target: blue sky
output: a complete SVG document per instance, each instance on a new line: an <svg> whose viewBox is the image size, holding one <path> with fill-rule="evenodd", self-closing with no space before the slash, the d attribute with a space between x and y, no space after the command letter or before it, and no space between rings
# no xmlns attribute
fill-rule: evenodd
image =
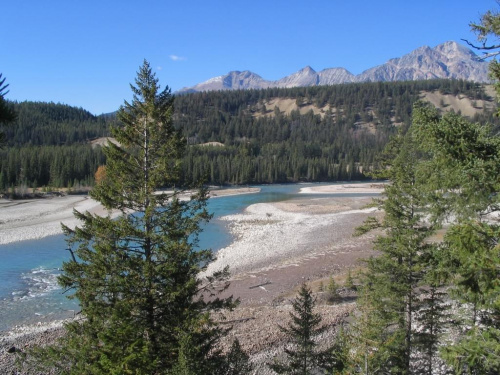
<svg viewBox="0 0 500 375"><path fill-rule="evenodd" d="M111 112L131 97L130 85L138 68L146 58L154 68L162 86L168 85L174 91L235 70L250 70L269 80L279 79L309 65L317 71L333 67L343 67L355 74L424 45L433 46L449 40L475 39L468 25L489 9L499 9L495 0L422 0L418 1L392 0L311 0L307 1L257 0L246 1L148 0L135 1L125 0L20 0L4 2L1 6L2 32L0 46L0 71L10 85L7 99L59 102L84 108L95 114Z"/></svg>

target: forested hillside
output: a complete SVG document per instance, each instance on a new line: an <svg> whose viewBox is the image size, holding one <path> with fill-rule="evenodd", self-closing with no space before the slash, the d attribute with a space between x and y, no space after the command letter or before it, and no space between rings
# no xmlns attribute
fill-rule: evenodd
<svg viewBox="0 0 500 375"><path fill-rule="evenodd" d="M17 121L5 128L7 147L0 150L0 191L15 186L40 187L44 186L63 187L93 184L93 177L97 167L105 162L104 156L100 148L92 148L89 141L108 134L109 125L112 119L95 116L83 109L61 104L37 102L11 103L17 115Z"/></svg>
<svg viewBox="0 0 500 375"><path fill-rule="evenodd" d="M77 143L87 143L91 139L104 136L108 133L108 124L106 118L100 116L98 117L83 109L61 104L36 102L13 103L13 108L17 115L17 120L14 125L6 128L7 140L9 146L20 146L33 145L38 146L61 145L69 145Z"/></svg>
<svg viewBox="0 0 500 375"><path fill-rule="evenodd" d="M499 123L493 115L492 99L480 85L471 82L451 80L348 84L318 87L194 93L175 97L175 126L181 128L186 139L187 149L184 161L184 181L204 179L211 185L364 179L363 171L376 167L377 156L397 129L409 127L412 106L417 100L432 96L444 110L462 110L449 103L460 101L468 103L468 115L480 122ZM90 146L90 140L109 135L109 126L117 120L112 116L94 116L83 109L52 103L13 103L18 116L17 122L5 129L9 145L0 151L0 191L21 185L34 186L71 187L75 185L92 185L96 168L105 162L101 148Z"/></svg>
<svg viewBox="0 0 500 375"><path fill-rule="evenodd" d="M190 145L185 160L185 171L187 178L199 178L207 172L209 182L216 184L233 183L237 184L309 181L327 181L360 179L364 178L363 172L376 166L376 157L399 127L407 128L410 124L412 105L418 100L424 98L424 93L435 93L444 110L453 109L445 102L450 95L463 98L467 97L470 102L474 119L481 122L498 122L492 115L493 107L486 109L491 102L483 87L471 82L447 80L351 84L317 87L281 89L225 91L193 94L176 97L176 123L181 126ZM207 142L219 142L225 146L196 146Z"/></svg>

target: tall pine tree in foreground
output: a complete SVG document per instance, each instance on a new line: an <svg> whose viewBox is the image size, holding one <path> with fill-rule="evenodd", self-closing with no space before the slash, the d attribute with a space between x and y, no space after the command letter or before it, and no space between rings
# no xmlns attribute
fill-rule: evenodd
<svg viewBox="0 0 500 375"><path fill-rule="evenodd" d="M444 359L455 372L461 374L498 374L500 370L500 256L498 219L500 180L500 138L492 133L488 126L471 122L459 115L452 113L442 115L434 108L419 102L413 109L413 122L409 131L396 142L390 143L396 146L387 172L392 182L386 188L386 199L380 202L385 214L382 226L387 231L375 241L375 247L381 254L368 261L359 304L359 312L355 326L356 338L358 342L358 367L369 373L433 374L437 365L441 365ZM434 243L427 237L436 229L444 226L446 232L442 243ZM453 298L462 309L452 317L446 307ZM378 225L372 218L362 230ZM450 325L458 322L451 336Z"/></svg>
<svg viewBox="0 0 500 375"><path fill-rule="evenodd" d="M63 273L59 280L61 286L80 302L82 319L66 324L67 334L59 344L39 352L36 356L44 366L65 374L164 374L177 373L210 374L220 373L226 368L224 356L218 348L218 342L225 332L217 327L209 314L219 309L232 308L235 302L231 299L217 299L215 283L222 289L226 286L227 269L203 281L198 275L214 258L211 251L196 248L201 223L211 218L206 209L207 194L202 188L188 200L180 200L181 190L175 189L180 167L179 162L185 142L172 125L173 98L168 87L162 91L147 61L138 70L135 85L130 85L134 94L132 103L125 102L118 115L121 125L112 130L118 144L109 143L105 149L107 160L105 176L91 193L92 198L99 200L110 213L105 218L89 213L74 212L83 224L74 230L65 227L69 245L73 248L74 258L63 265ZM114 220L111 216L111 209L121 214Z"/></svg>

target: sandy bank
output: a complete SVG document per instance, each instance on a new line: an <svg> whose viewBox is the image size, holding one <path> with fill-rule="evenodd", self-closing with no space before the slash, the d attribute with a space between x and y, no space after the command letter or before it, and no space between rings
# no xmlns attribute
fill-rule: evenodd
<svg viewBox="0 0 500 375"><path fill-rule="evenodd" d="M296 258L310 252L319 246L332 241L331 235L326 232L333 232L336 240L350 238L354 227L361 222L360 217L364 218L375 211L375 208L364 209L360 208L369 201L366 197L358 200L330 199L313 199L273 203L260 203L249 206L242 214L230 215L220 218L229 222L230 229L236 240L231 245L218 251L217 260L207 268L207 275L229 265L232 274L282 266L295 262Z"/></svg>
<svg viewBox="0 0 500 375"><path fill-rule="evenodd" d="M88 211L93 213L104 214L104 211L98 202L86 196L67 196L63 197L59 197L31 200L18 200L14 201L0 200L0 244L5 244L19 241L35 239L62 233L61 222L70 227L74 227L78 222L73 215L73 209L83 212Z"/></svg>
<svg viewBox="0 0 500 375"><path fill-rule="evenodd" d="M306 187L300 189L300 193L315 194L347 193L356 193L365 194L382 193L387 182L377 182L375 183L372 182L368 183L342 184L326 185Z"/></svg>
<svg viewBox="0 0 500 375"><path fill-rule="evenodd" d="M102 215L106 215L107 211L96 201L87 196L65 196L40 199L22 200L16 200L12 201L4 199L0 199L0 245L20 241L37 239L52 235L62 234L61 223L71 228L79 224L78 220L74 218L73 209L83 212L87 211L94 214ZM231 195L257 193L261 190L258 188L246 188L239 188L215 190L210 192L210 197L219 197Z"/></svg>
<svg viewBox="0 0 500 375"><path fill-rule="evenodd" d="M242 188L214 189L210 189L210 190L209 194L210 198L222 197L235 195L259 193L262 189L255 187L240 187Z"/></svg>

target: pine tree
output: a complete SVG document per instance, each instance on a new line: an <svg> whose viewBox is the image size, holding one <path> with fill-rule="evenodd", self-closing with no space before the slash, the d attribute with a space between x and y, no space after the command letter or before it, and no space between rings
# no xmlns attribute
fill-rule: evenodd
<svg viewBox="0 0 500 375"><path fill-rule="evenodd" d="M443 356L454 369L465 370L467 374L480 374L491 375L500 373L500 225L482 222L468 221L453 226L444 239L453 264L449 264L455 282L452 288L452 295L461 305L465 307L455 319L460 325L460 336L458 340L443 349Z"/></svg>
<svg viewBox="0 0 500 375"><path fill-rule="evenodd" d="M384 372L406 374L411 373L411 356L417 346L415 324L415 318L420 308L418 296L418 289L422 282L426 269L426 261L431 247L424 241L433 232L433 225L423 220L423 211L426 205L425 192L422 188L419 160L421 156L413 133L411 129L405 134L400 134L389 143L385 152L388 168L383 171L392 183L385 188L385 199L378 202L385 213L384 220L379 224L372 218L360 229L361 233L378 225L385 229L385 233L377 238L373 247L380 252L379 256L368 259L359 301L360 315L355 330L360 349L358 358L359 366L364 367L367 372Z"/></svg>
<svg viewBox="0 0 500 375"><path fill-rule="evenodd" d="M340 296L338 292L338 288L337 284L334 279L330 274L329 281L327 286L328 298L329 302L333 302L332 303L336 302L340 300Z"/></svg>
<svg viewBox="0 0 500 375"><path fill-rule="evenodd" d="M495 79L495 88L498 98L500 95L500 84L498 80L500 77L500 64L495 57L500 54L500 46L496 43L491 43L492 39L497 41L500 36L500 13L496 10L490 10L483 14L479 22L474 22L470 24L471 30L477 34L477 38L481 45L476 45L466 40L469 45L474 48L481 51L485 54L484 58L493 58L490 62L489 68L491 76ZM500 113L499 109L496 114Z"/></svg>
<svg viewBox="0 0 500 375"><path fill-rule="evenodd" d="M149 64L146 60L138 71L135 85L130 85L134 94L132 103L125 102L118 115L121 125L111 130L118 143L109 143L105 149L107 158L106 177L91 191L91 196L102 203L106 209L118 211L121 215L114 220L110 215L102 217L89 213L74 212L83 224L74 230L64 227L74 259L64 263L60 284L80 302L82 320L66 324L67 334L58 345L41 351L39 355L49 367L67 374L165 374L183 367L184 373L211 374L223 365L223 357L216 345L225 332L217 327L210 316L211 311L235 306L233 299L217 299L214 283L225 287L226 270L203 280L197 276L214 258L212 251L197 248L200 224L210 218L206 208L206 190L200 189L187 200L180 200L181 191L175 188L179 177L180 159L185 142L172 125L173 98L168 87L161 91Z"/></svg>
<svg viewBox="0 0 500 375"><path fill-rule="evenodd" d="M348 272L348 274L345 281L345 287L352 290L353 289L355 288L354 281L352 276L351 269L349 269Z"/></svg>
<svg viewBox="0 0 500 375"><path fill-rule="evenodd" d="M424 259L426 272L422 284L419 300L420 306L415 318L415 322L418 327L415 337L416 350L413 359L418 365L413 367L413 373L430 375L436 373L436 369L443 364L439 351L443 335L450 326L449 322L451 318L448 295L446 291L446 283L449 278L449 270L443 268L443 258L447 257L446 250L442 244L432 244Z"/></svg>
<svg viewBox="0 0 500 375"><path fill-rule="evenodd" d="M294 311L290 313L291 321L287 327L279 327L286 334L292 345L292 348L286 348L285 353L287 358L286 362L276 361L268 365L272 370L279 374L301 375L316 374L318 369L332 370L332 358L330 350L321 351L317 349L317 344L314 337L325 331L326 327L321 327L321 316L313 311L314 310L315 300L310 289L304 283L299 291L299 295L292 303Z"/></svg>
<svg viewBox="0 0 500 375"><path fill-rule="evenodd" d="M0 72L0 126L11 123L16 119L16 114L4 97L8 92L6 90L9 85L5 83L5 78L2 79L2 75ZM5 134L0 131L0 146L2 146L5 141Z"/></svg>
<svg viewBox="0 0 500 375"><path fill-rule="evenodd" d="M428 170L434 171L433 176L427 180L433 191L431 210L432 220L443 220L455 218L445 234L442 252L447 255L442 258L440 266L448 273L448 281L451 285L451 295L460 305L465 307L461 315L454 317L455 321L462 322L460 326L471 328L461 332L460 338L443 349L443 355L450 365L458 372L464 371L471 374L494 374L500 372L500 271L500 249L498 245L500 237L500 227L495 216L490 214L500 211L500 203L498 195L500 188L500 137L493 134L487 125L473 123L455 114L439 115L436 110L428 107L419 107L416 113L420 143L430 156Z"/></svg>

